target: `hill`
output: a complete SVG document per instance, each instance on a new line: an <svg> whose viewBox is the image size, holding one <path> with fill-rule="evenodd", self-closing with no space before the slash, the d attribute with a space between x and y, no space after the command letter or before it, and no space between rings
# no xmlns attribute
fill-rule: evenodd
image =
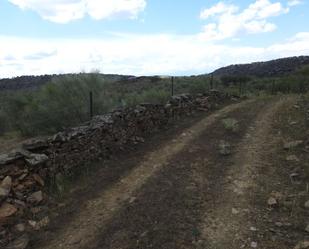
<svg viewBox="0 0 309 249"><path fill-rule="evenodd" d="M274 77L286 75L296 71L298 69L305 65L309 65L309 56L300 56L298 57L292 57L284 58L263 62L256 62L248 64L240 64L232 65L218 69L213 72L213 75L218 77L225 76L238 76L242 75L260 77Z"/></svg>
<svg viewBox="0 0 309 249"><path fill-rule="evenodd" d="M217 77L226 76L244 76L267 77L274 77L287 75L294 72L301 67L309 64L309 56L300 56L298 57L291 57L262 62L256 62L248 64L238 64L220 68L214 71L212 74ZM51 81L51 79L56 77L61 78L70 75L77 75L75 74L61 74L57 75L52 75L28 76L23 76L12 78L0 79L0 91L13 90L30 90L37 89L41 86ZM142 87L146 85L148 88L149 84L156 83L166 77L156 76L147 76L137 77L129 75L103 74L100 74L101 79L114 83L117 82L116 87L120 87L129 85L133 89ZM178 77L178 80L185 80L190 81L203 80L208 77L208 74L189 77ZM86 73L81 73L82 75Z"/></svg>
<svg viewBox="0 0 309 249"><path fill-rule="evenodd" d="M67 76L73 74L58 74L60 75L52 74L54 75L25 76L21 76L12 78L8 78L0 79L0 91L13 90L30 90L37 89L41 86L51 81L51 79L57 77L59 78ZM106 80L111 82L122 81L128 79L133 76L129 76L110 74L100 74L102 78Z"/></svg>

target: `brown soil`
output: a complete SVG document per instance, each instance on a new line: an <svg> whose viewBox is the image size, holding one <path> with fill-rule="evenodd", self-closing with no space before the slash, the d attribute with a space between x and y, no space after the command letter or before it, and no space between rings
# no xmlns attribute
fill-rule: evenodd
<svg viewBox="0 0 309 249"><path fill-rule="evenodd" d="M280 136L277 132L279 128L274 126L276 116L284 107L293 105L297 98L291 97L287 99L274 98L252 100L228 106L200 120L194 119L173 130L168 130L144 143L143 147L115 158L107 162L83 183L68 194L66 204L58 217L54 217L51 225L45 233L40 233L32 248L77 248L84 249L105 248L118 249L141 248L169 249L194 248L227 249L256 247L259 248L290 248L301 238L296 236L282 241L275 238L273 232L269 230L269 220L273 220L273 210L268 209L267 200L271 192L278 189L277 182L283 182L286 177L284 173L278 173L277 155L282 146ZM221 120L228 117L239 121L239 131L233 132L225 128ZM219 153L218 147L221 140L231 144L231 155L224 156Z"/></svg>

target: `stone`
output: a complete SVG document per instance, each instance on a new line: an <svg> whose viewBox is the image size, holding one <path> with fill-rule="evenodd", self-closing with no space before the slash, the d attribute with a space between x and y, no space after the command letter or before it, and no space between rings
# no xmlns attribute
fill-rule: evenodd
<svg viewBox="0 0 309 249"><path fill-rule="evenodd" d="M2 181L0 185L0 201L8 196L10 192L12 185L12 178L10 176L6 176Z"/></svg>
<svg viewBox="0 0 309 249"><path fill-rule="evenodd" d="M48 146L47 140L39 139L33 139L31 140L26 142L22 144L22 147L27 150L31 151L47 148Z"/></svg>
<svg viewBox="0 0 309 249"><path fill-rule="evenodd" d="M31 154L31 156L28 160L27 158L26 161L30 166L37 166L43 164L49 160L48 156L44 154Z"/></svg>
<svg viewBox="0 0 309 249"><path fill-rule="evenodd" d="M49 217L45 217L39 221L29 220L28 223L32 228L33 230L37 231L42 229L43 228L44 228L49 225L50 221Z"/></svg>
<svg viewBox="0 0 309 249"><path fill-rule="evenodd" d="M14 157L10 156L7 154L3 154L1 155L0 156L0 165L6 165L15 161L17 159Z"/></svg>
<svg viewBox="0 0 309 249"><path fill-rule="evenodd" d="M14 149L10 151L9 156L12 157L17 158L15 159L29 157L31 154L32 153L27 150L20 148L16 148L18 149Z"/></svg>
<svg viewBox="0 0 309 249"><path fill-rule="evenodd" d="M52 137L52 142L56 142L54 143L59 142L65 142L67 140L65 136L62 132L58 132L60 133L55 134L53 138Z"/></svg>
<svg viewBox="0 0 309 249"><path fill-rule="evenodd" d="M302 143L303 145L303 141L301 140L295 140L297 141L293 141L284 143L284 149L288 150L291 149L295 148L301 145Z"/></svg>
<svg viewBox="0 0 309 249"><path fill-rule="evenodd" d="M232 208L232 214L235 215L239 214L239 212L236 208Z"/></svg>
<svg viewBox="0 0 309 249"><path fill-rule="evenodd" d="M139 143L144 143L145 141L145 139L141 137L135 137L135 141Z"/></svg>
<svg viewBox="0 0 309 249"><path fill-rule="evenodd" d="M38 230L37 227L37 222L33 220L29 220L28 223L34 230Z"/></svg>
<svg viewBox="0 0 309 249"><path fill-rule="evenodd" d="M130 205L131 204L135 202L137 198L135 197L131 197L129 200Z"/></svg>
<svg viewBox="0 0 309 249"><path fill-rule="evenodd" d="M309 241L301 241L303 242L299 242L294 248L295 249L308 249L309 247Z"/></svg>
<svg viewBox="0 0 309 249"><path fill-rule="evenodd" d="M22 181L23 180L27 177L27 175L29 174L25 173L23 174L20 176L19 176L18 180Z"/></svg>
<svg viewBox="0 0 309 249"><path fill-rule="evenodd" d="M309 200L305 202L304 207L307 209L309 209Z"/></svg>
<svg viewBox="0 0 309 249"><path fill-rule="evenodd" d="M295 125L299 123L295 121L294 121L293 121L288 124L293 125Z"/></svg>
<svg viewBox="0 0 309 249"><path fill-rule="evenodd" d="M251 248L257 248L257 244L258 246L257 242L251 242L251 246L250 244Z"/></svg>
<svg viewBox="0 0 309 249"><path fill-rule="evenodd" d="M43 195L42 191L38 191L30 195L27 199L28 202L31 203L37 204L41 202L43 199Z"/></svg>
<svg viewBox="0 0 309 249"><path fill-rule="evenodd" d="M17 232L24 232L26 229L25 224L21 223L14 226L14 227Z"/></svg>
<svg viewBox="0 0 309 249"><path fill-rule="evenodd" d="M289 155L288 157L287 155L286 161L291 162L299 162L300 161L298 157L294 155Z"/></svg>
<svg viewBox="0 0 309 249"><path fill-rule="evenodd" d="M14 206L8 203L3 203L0 207L0 220L4 218L5 218L9 217L13 215L17 212L17 208Z"/></svg>
<svg viewBox="0 0 309 249"><path fill-rule="evenodd" d="M308 223L305 229L306 232L309 233L309 225Z"/></svg>
<svg viewBox="0 0 309 249"><path fill-rule="evenodd" d="M221 140L219 144L219 153L222 155L226 156L231 154L231 146L228 142Z"/></svg>
<svg viewBox="0 0 309 249"><path fill-rule="evenodd" d="M45 217L38 222L37 223L37 229L39 230L48 226L50 222L50 220L48 216Z"/></svg>
<svg viewBox="0 0 309 249"><path fill-rule="evenodd" d="M289 175L292 182L296 181L297 179L300 175L299 173L292 173Z"/></svg>
<svg viewBox="0 0 309 249"><path fill-rule="evenodd" d="M275 225L278 227L282 227L284 224L281 222L275 222Z"/></svg>
<svg viewBox="0 0 309 249"><path fill-rule="evenodd" d="M29 243L29 236L26 234L25 234L20 237L16 239L7 246L6 245L5 249L26 249Z"/></svg>
<svg viewBox="0 0 309 249"><path fill-rule="evenodd" d="M278 205L278 201L273 197L270 197L267 202L267 203L270 207L274 207Z"/></svg>
<svg viewBox="0 0 309 249"><path fill-rule="evenodd" d="M46 185L45 184L44 180L41 178L42 177L37 174L33 174L32 177L33 175L34 180L42 186Z"/></svg>
<svg viewBox="0 0 309 249"><path fill-rule="evenodd" d="M76 237L73 236L71 237L67 240L67 241L69 245L75 245L79 244L82 240L82 238L78 237L74 236Z"/></svg>
<svg viewBox="0 0 309 249"><path fill-rule="evenodd" d="M26 203L23 201L16 199L13 200L14 204L16 204L17 208L18 206L24 208L26 207Z"/></svg>
<svg viewBox="0 0 309 249"><path fill-rule="evenodd" d="M270 195L270 196L274 198L278 201L282 200L283 198L283 194L277 191L272 191Z"/></svg>
<svg viewBox="0 0 309 249"><path fill-rule="evenodd" d="M41 211L42 213L42 207L34 207L30 208L31 213L36 214L40 213Z"/></svg>
<svg viewBox="0 0 309 249"><path fill-rule="evenodd" d="M295 109L300 109L300 106L296 104L293 106Z"/></svg>

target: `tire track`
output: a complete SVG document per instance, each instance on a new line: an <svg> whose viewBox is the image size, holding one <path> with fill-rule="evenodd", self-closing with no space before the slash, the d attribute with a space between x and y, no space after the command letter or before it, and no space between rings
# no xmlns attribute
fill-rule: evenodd
<svg viewBox="0 0 309 249"><path fill-rule="evenodd" d="M205 214L204 219L201 225L202 235L199 244L207 248L212 249L218 248L223 249L254 248L259 246L256 239L257 229L255 222L258 217L259 212L253 204L259 189L264 187L258 185L257 177L265 177L261 169L270 164L266 159L269 154L274 153L275 144L279 141L273 139L271 135L274 114L278 112L282 106L287 104L287 102L293 102L293 98L288 99L281 99L262 109L257 116L255 121L250 127L245 137L239 146L236 153L231 159L231 165L225 176L226 181L222 181L219 189L220 193L216 191L211 193L212 198L219 196L221 201L213 205L205 204Z"/></svg>
<svg viewBox="0 0 309 249"><path fill-rule="evenodd" d="M146 182L141 189L133 193L134 199L125 204L101 232L97 238L95 244L90 244L83 249L101 248L142 249L149 248L172 249L197 248L201 240L202 231L200 226L203 222L206 202L215 206L222 201L219 188L225 180L225 176L230 166L230 158L219 155L218 150L218 145L221 139L232 140L236 147L246 133L236 134L227 134L220 119L227 117L233 117L240 121L240 129L244 132L260 110L269 105L270 101L260 101L247 103L239 108L230 111L219 117L197 136L184 146L182 150L172 156L164 167ZM212 196L213 192L218 196Z"/></svg>
<svg viewBox="0 0 309 249"><path fill-rule="evenodd" d="M112 220L114 215L119 211L126 202L133 202L134 198L133 194L139 189L148 181L150 177L154 175L167 165L169 160L183 151L186 146L191 143L220 118L231 112L239 109L254 101L250 100L244 102L228 106L207 117L183 132L182 136L176 138L163 145L156 151L151 152L145 157L148 159L141 163L134 168L118 182L109 188L97 194L95 198L88 201L86 207L75 215L67 225L58 234L55 238L50 241L46 241L46 245L39 247L48 249L63 248L67 249L90 248L95 245L98 237L101 233L107 223Z"/></svg>

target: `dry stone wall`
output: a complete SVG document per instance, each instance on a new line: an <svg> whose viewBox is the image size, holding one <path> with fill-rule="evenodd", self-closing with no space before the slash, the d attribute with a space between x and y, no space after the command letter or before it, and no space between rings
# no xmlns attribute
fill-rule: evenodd
<svg viewBox="0 0 309 249"><path fill-rule="evenodd" d="M49 223L48 217L39 214L46 206L48 199L45 189L47 184L57 184L57 179L69 174L74 174L77 168L81 168L101 159L108 158L110 154L121 150L129 144L143 142L145 136L158 130L185 115L189 115L193 112L200 111L206 111L230 98L226 95L216 91L196 96L184 95L175 96L165 105L142 104L132 108L117 110L102 116L97 116L81 126L66 130L44 140L34 140L26 143L6 155L0 155L0 248L8 244L12 247L12 243L28 244L27 232L40 229Z"/></svg>

